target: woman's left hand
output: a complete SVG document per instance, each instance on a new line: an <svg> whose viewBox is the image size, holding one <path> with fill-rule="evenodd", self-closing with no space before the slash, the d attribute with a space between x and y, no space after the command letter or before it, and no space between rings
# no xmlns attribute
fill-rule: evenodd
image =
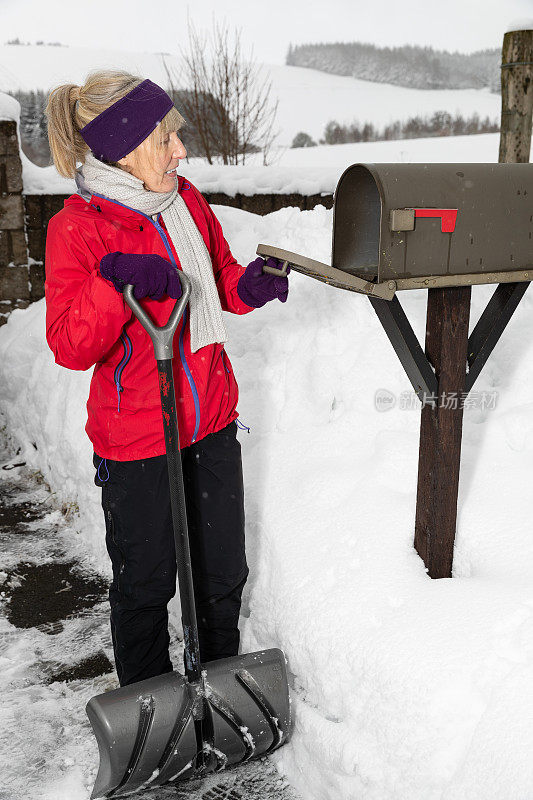
<svg viewBox="0 0 533 800"><path fill-rule="evenodd" d="M262 271L265 265L281 270L284 262L270 256L266 262L261 256L248 264L245 272L241 277L237 285L237 292L240 299L246 304L257 308L276 298L282 302L286 302L289 289L287 277L279 277ZM290 267L287 267L287 275L290 271Z"/></svg>

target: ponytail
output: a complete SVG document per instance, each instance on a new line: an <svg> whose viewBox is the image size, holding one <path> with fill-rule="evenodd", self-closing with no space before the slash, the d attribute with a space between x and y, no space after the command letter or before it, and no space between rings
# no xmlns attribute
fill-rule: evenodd
<svg viewBox="0 0 533 800"><path fill-rule="evenodd" d="M81 87L73 84L65 84L56 88L50 93L45 113L47 117L49 143L53 161L60 175L70 178L74 177L78 160L83 161L88 148L78 130L84 125L78 112Z"/></svg>

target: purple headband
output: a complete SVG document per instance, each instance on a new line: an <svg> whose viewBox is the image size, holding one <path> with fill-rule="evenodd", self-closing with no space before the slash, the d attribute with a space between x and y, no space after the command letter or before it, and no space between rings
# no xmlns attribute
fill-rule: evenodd
<svg viewBox="0 0 533 800"><path fill-rule="evenodd" d="M173 106L173 102L169 95L159 86L147 78L126 95L106 109L80 130L80 134L97 159L114 162L131 152L154 130Z"/></svg>

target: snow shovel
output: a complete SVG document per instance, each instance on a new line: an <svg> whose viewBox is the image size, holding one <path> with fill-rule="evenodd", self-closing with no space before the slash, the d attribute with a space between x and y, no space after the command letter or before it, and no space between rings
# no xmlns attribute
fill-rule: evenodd
<svg viewBox="0 0 533 800"><path fill-rule="evenodd" d="M143 788L203 775L271 752L288 740L292 725L285 655L278 649L269 649L201 664L196 617L172 366L173 338L190 295L190 280L179 270L179 276L183 292L173 309L165 326L157 327L134 297L131 284L124 287L124 298L152 339L158 371L167 459L185 651L185 676L174 671L92 697L85 708L98 743L100 763L91 798L120 797Z"/></svg>

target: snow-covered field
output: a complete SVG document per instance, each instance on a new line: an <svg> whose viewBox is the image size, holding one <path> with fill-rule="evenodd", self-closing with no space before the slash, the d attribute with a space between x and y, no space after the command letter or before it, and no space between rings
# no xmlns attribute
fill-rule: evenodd
<svg viewBox="0 0 533 800"><path fill-rule="evenodd" d="M369 121L380 128L395 120L403 120L416 115L430 116L439 109L469 117L476 112L483 118L488 115L492 119L499 118L501 101L499 96L487 90L418 90L350 78L297 67L263 64L263 75L272 82L272 98L279 101L276 128L279 132L278 145L289 146L298 131L307 131L316 141L323 136L325 125L335 118L340 124ZM118 68L127 70L166 86L167 78L162 56L158 54L105 50L88 47L17 46L0 44L0 91L33 90L40 89L47 91L62 83L83 84L88 72L100 68ZM179 75L179 60L177 55L166 55L164 59L173 73Z"/></svg>
<svg viewBox="0 0 533 800"><path fill-rule="evenodd" d="M533 295L524 298L473 391L498 392L495 410L478 407L466 410L454 579L431 581L413 547L419 425L418 402L409 410L376 411L374 395L382 387L399 396L411 388L367 300L292 272L288 303L272 303L244 317L225 315L230 338L228 349L240 386L239 414L252 433L240 432L244 464L250 577L243 604L243 648L282 646L290 664L296 727L292 741L274 756L278 768L306 800L524 800L533 797L533 539L530 510L533 451L533 346L531 334ZM41 471L59 499L80 505L72 551L103 574L109 575L98 489L93 485L92 450L84 432L90 372L71 372L55 365L44 339L44 300L14 313L0 332L0 412L27 465ZM323 261L329 258L332 214L321 206L306 213L290 207L261 218L229 207L214 207L236 257L244 264L253 258L258 241L272 243ZM83 800L94 744L81 762L64 759L62 778L69 800ZM426 295L419 291L402 294L401 300L418 336L423 337ZM492 291L491 287L473 288L473 325ZM62 704L80 753L79 717ZM14 646L2 652L3 673L8 673L19 653ZM1 773L23 768L25 754L11 754ZM50 685L50 704L58 697L58 684ZM28 691L26 712L30 714L32 694ZM43 796L52 797L49 786L43 785Z"/></svg>

